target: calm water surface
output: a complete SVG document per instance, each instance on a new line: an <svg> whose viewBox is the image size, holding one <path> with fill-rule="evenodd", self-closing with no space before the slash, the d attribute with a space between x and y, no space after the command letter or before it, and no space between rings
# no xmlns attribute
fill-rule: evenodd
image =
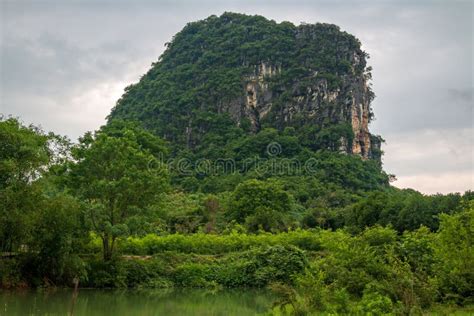
<svg viewBox="0 0 474 316"><path fill-rule="evenodd" d="M95 290L81 289L73 309L73 315L98 315L102 316L121 315L218 315L226 316L231 315L242 316L263 313L271 307L272 301L272 295L265 290L246 289L213 291L196 289L190 290L139 290L135 291ZM70 315L72 300L72 290L43 291L0 291L0 315Z"/></svg>

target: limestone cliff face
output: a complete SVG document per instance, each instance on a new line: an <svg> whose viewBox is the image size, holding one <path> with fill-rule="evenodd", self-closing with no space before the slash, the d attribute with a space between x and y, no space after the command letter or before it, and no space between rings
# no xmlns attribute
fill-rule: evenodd
<svg viewBox="0 0 474 316"><path fill-rule="evenodd" d="M251 131L256 132L260 131L260 121L269 113L272 108L273 94L267 81L271 77L279 74L282 68L266 63L262 63L255 66L255 70L252 75L243 78L243 87L242 96L226 104L223 104L220 111L228 112L237 123L239 126L242 119L247 118L251 124Z"/></svg>
<svg viewBox="0 0 474 316"><path fill-rule="evenodd" d="M369 126L372 115L370 105L373 95L368 86L368 79L365 75L357 77L346 77L343 81L342 88L331 89L328 85L328 79L318 78L318 72L314 71L308 80L309 84L302 86L298 83L282 89L274 89L271 85L271 79L281 74L282 67L263 62L255 66L255 73L243 79L243 87L242 96L222 106L220 110L228 112L239 123L244 119L248 119L251 124L251 131L256 132L260 131L262 121L273 111L277 112L273 119L281 121L282 125L290 125L296 115L307 118L316 124L327 124L350 123L354 135L352 140L341 139L340 152L359 155L364 159L377 158L381 145L381 138L370 133ZM277 110L272 107L276 97L286 92L290 92L291 98ZM360 59L355 55L354 64Z"/></svg>

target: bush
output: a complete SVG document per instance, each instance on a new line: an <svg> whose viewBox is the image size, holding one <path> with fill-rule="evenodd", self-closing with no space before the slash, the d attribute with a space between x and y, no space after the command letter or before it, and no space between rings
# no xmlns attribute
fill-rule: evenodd
<svg viewBox="0 0 474 316"><path fill-rule="evenodd" d="M275 246L271 247L267 247L262 249L255 249L248 254L255 259L257 264L257 269L255 273L255 284L267 285L270 282L279 281L289 283L294 275L298 273L301 273L308 264L305 254L299 249L293 246L284 247L282 246Z"/></svg>
<svg viewBox="0 0 474 316"><path fill-rule="evenodd" d="M303 251L296 247L292 246L267 246L252 249L242 254L234 254L222 260L216 274L216 278L219 284L230 287L241 286L256 286L258 287L265 286L272 282L279 282L290 283L295 275L302 272L309 263Z"/></svg>
<svg viewBox="0 0 474 316"><path fill-rule="evenodd" d="M245 255L243 256L234 254L222 260L220 265L216 269L215 277L217 282L222 285L226 287L232 287L253 286L254 278L254 274L257 267L256 266L254 260Z"/></svg>
<svg viewBox="0 0 474 316"><path fill-rule="evenodd" d="M149 285L153 282L150 281L158 274L151 268L150 269L150 265L147 261L141 260L128 260L123 263L123 268L125 272L125 280L127 287L139 287L145 285Z"/></svg>
<svg viewBox="0 0 474 316"><path fill-rule="evenodd" d="M288 217L288 212L292 210L293 206L293 199L291 195L284 190L281 184L275 181L261 181L253 179L239 184L233 193L229 209L226 214L229 220L234 220L241 224L245 223L248 231L256 232L260 229L267 231L279 231L283 230L287 227Z"/></svg>
<svg viewBox="0 0 474 316"><path fill-rule="evenodd" d="M5 289L14 288L20 286L22 282L22 278L20 266L18 260L14 259L0 259L0 288L7 288Z"/></svg>
<svg viewBox="0 0 474 316"><path fill-rule="evenodd" d="M364 315L391 315L393 308L393 304L390 298L379 293L370 291L365 291L361 301L359 303L357 308L358 312Z"/></svg>
<svg viewBox="0 0 474 316"><path fill-rule="evenodd" d="M88 278L85 283L85 287L104 288L117 288L126 287L126 279L127 279L125 267L123 261L117 260L113 260L105 262L99 259L93 259L88 262L86 267Z"/></svg>
<svg viewBox="0 0 474 316"><path fill-rule="evenodd" d="M283 233L275 234L266 233L254 234L249 234L232 232L228 235L219 235L198 233L189 235L175 234L160 236L153 234L149 234L142 238L130 237L119 242L119 248L121 252L125 254L142 255L152 255L167 251L171 251L185 253L208 254L222 254L232 252L248 250L253 247L278 245L287 246L295 246L301 249L315 251L321 249L320 237L318 231L308 230L296 230Z"/></svg>
<svg viewBox="0 0 474 316"><path fill-rule="evenodd" d="M474 253L473 249L474 237L474 200L464 207L467 207L464 211L454 215L448 215L442 214L441 219L440 228L436 238L435 254L437 263L435 269L436 277L443 299L452 301L462 304L468 304L473 302L474 292Z"/></svg>
<svg viewBox="0 0 474 316"><path fill-rule="evenodd" d="M177 286L188 287L207 287L213 284L210 282L213 278L211 270L209 266L199 263L185 263L185 264L178 266L175 270L173 274L173 280Z"/></svg>

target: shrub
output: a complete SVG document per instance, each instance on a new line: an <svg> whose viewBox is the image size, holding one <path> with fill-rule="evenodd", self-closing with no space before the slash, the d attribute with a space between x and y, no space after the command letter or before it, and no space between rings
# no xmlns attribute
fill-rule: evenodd
<svg viewBox="0 0 474 316"><path fill-rule="evenodd" d="M20 266L18 260L14 259L0 259L0 288L13 288L18 286L21 284L22 278Z"/></svg>
<svg viewBox="0 0 474 316"><path fill-rule="evenodd" d="M207 287L212 285L212 273L210 267L206 265L199 263L186 263L181 265L176 268L173 274L173 279L176 285L186 287Z"/></svg>
<svg viewBox="0 0 474 316"><path fill-rule="evenodd" d="M119 242L120 251L124 254L143 255L152 255L167 251L171 251L185 253L208 254L222 254L230 252L243 251L248 250L253 247L278 245L289 246L295 246L301 249L315 251L321 249L321 245L319 231L309 230L297 230L276 234L265 233L253 234L238 233L234 231L227 235L202 234L202 233L186 235L180 234L173 234L162 236L151 234L141 238L135 237L130 237Z"/></svg>
<svg viewBox="0 0 474 316"><path fill-rule="evenodd" d="M290 282L294 275L302 272L308 263L306 256L301 250L293 246L284 247L282 246L273 246L264 248L256 249L250 252L249 255L255 258L257 265L257 269L255 273L255 281L256 285L260 284L265 285L272 281Z"/></svg>
<svg viewBox="0 0 474 316"><path fill-rule="evenodd" d="M389 297L383 295L377 292L365 291L361 301L359 303L357 309L359 313L366 315L390 315L393 309L393 304Z"/></svg>
<svg viewBox="0 0 474 316"><path fill-rule="evenodd" d="M217 281L221 284L228 287L243 286L265 286L272 282L279 282L290 283L295 275L302 272L309 263L303 251L296 247L292 246L267 246L263 247L254 248L242 254L234 254L222 260L216 274Z"/></svg>
<svg viewBox="0 0 474 316"><path fill-rule="evenodd" d="M452 215L441 214L441 219L440 228L436 240L435 254L437 263L435 268L436 278L442 295L444 300L451 300L458 303L464 304L473 302L474 292L474 253L473 249L474 237L474 203L472 200L466 207L465 211Z"/></svg>
<svg viewBox="0 0 474 316"><path fill-rule="evenodd" d="M88 277L87 281L85 283L85 287L104 288L115 288L126 287L126 272L125 267L122 261L118 260L103 261L99 259L93 259L88 262L86 269Z"/></svg>

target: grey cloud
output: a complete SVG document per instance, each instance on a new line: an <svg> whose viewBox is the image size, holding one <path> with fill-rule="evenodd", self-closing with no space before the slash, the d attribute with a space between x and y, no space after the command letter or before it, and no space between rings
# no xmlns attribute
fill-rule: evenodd
<svg viewBox="0 0 474 316"><path fill-rule="evenodd" d="M81 66L80 61L84 56L78 48L68 45L64 40L60 40L45 34L37 40L11 40L2 45L2 63L3 67L2 85L6 89L6 93L16 93L21 90L24 93L37 93L43 95L48 94L59 93L80 82L84 77L84 71Z"/></svg>
<svg viewBox="0 0 474 316"><path fill-rule="evenodd" d="M44 94L52 93L59 94L68 94L71 89L92 84L97 81L126 76L129 64L142 59L142 52L130 50L131 44L125 41L119 41L103 43L100 47L94 47L86 49L63 38L45 32L36 39L9 39L1 46L3 71L2 84L9 94L19 91Z"/></svg>
<svg viewBox="0 0 474 316"><path fill-rule="evenodd" d="M461 89L455 89L453 88L448 90L449 95L456 101L462 102L464 103L468 103L472 106L473 99L473 95L474 87L473 88Z"/></svg>
<svg viewBox="0 0 474 316"><path fill-rule="evenodd" d="M446 193L456 191L465 191L474 188L473 156L474 140L473 128L457 129L444 129L438 128L434 130L425 130L388 134L387 137L392 140L384 146L385 155L384 162L384 169L388 172L397 175L398 180L393 185L401 187L412 187L425 193Z"/></svg>
<svg viewBox="0 0 474 316"><path fill-rule="evenodd" d="M396 174L405 176L426 173L436 174L437 172L442 173L450 171L464 172L468 173L472 171L472 149L474 145L474 135L471 128L459 129L428 129L421 131L402 132L386 135L393 141L385 145L386 157L384 160L387 170Z"/></svg>

